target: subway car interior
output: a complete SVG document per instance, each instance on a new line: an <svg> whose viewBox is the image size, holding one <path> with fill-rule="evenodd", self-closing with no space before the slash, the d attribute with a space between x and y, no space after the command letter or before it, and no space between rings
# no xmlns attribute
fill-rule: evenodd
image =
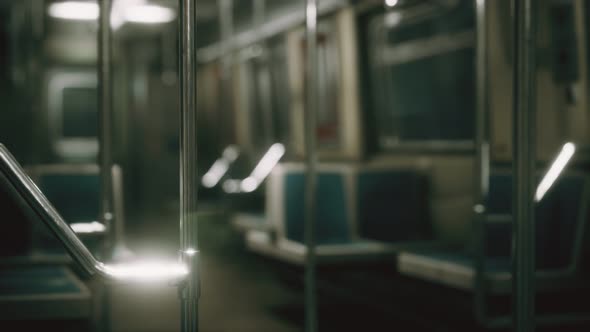
<svg viewBox="0 0 590 332"><path fill-rule="evenodd" d="M590 191L590 1L579 0L0 0L0 331L190 332L203 331L429 331L590 331Z"/></svg>

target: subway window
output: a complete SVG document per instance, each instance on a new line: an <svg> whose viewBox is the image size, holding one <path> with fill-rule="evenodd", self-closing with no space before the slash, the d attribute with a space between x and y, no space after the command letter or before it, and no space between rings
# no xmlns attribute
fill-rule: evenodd
<svg viewBox="0 0 590 332"><path fill-rule="evenodd" d="M375 124L378 148L384 150L402 147L431 148L463 148L471 146L474 135L475 77L475 42L473 10L472 5L462 1L452 8L443 10L425 7L403 12L389 12L374 18L370 23L370 67L371 87L370 97L374 110L373 120Z"/></svg>

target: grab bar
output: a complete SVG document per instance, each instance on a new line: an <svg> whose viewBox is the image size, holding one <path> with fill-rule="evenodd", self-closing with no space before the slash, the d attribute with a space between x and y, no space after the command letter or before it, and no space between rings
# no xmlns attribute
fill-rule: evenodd
<svg viewBox="0 0 590 332"><path fill-rule="evenodd" d="M98 260L94 256L39 189L4 145L0 144L0 171L6 174L10 182L45 224L54 233L77 264L90 276L97 276L108 282L134 282L149 281L171 283L180 283L188 277L189 271L187 267L179 263L172 263L140 262L121 264L106 264Z"/></svg>

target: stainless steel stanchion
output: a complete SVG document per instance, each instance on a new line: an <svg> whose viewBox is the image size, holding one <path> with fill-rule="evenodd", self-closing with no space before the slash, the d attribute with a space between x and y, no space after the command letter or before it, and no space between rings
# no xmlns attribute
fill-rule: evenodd
<svg viewBox="0 0 590 332"><path fill-rule="evenodd" d="M537 0L514 0L514 86L513 145L514 175L513 200L514 217L513 232L514 242L513 253L513 308L515 332L531 332L535 330L535 252L534 183L536 154L535 156L536 114L536 56Z"/></svg>
<svg viewBox="0 0 590 332"><path fill-rule="evenodd" d="M306 100L304 116L305 120L305 156L306 172L305 195L305 211L304 236L306 247L305 284L305 323L307 332L317 332L317 308L316 285L316 232L317 176L316 123L318 100L318 80L317 73L318 69L317 48L317 14L318 0L306 0L306 67L305 84Z"/></svg>
<svg viewBox="0 0 590 332"><path fill-rule="evenodd" d="M199 272L198 265L199 257L197 235L197 191L198 187L197 170L196 117L196 0L179 0L179 27L180 39L179 58L180 98L180 214L180 235L181 259L189 268L189 279L180 286L181 316L181 326L183 332L193 332L198 331L198 322Z"/></svg>
<svg viewBox="0 0 590 332"><path fill-rule="evenodd" d="M112 33L110 23L110 18L112 6L112 0L101 0L99 6L98 51L98 86L99 94L98 98L99 126L99 149L100 189L100 212L99 219L107 229L106 242L103 249L103 256L109 261L112 257L116 234L113 196L112 161L112 93L113 86L112 77ZM110 299L110 285L104 285L98 295L102 312L100 316L101 331L106 332L111 330Z"/></svg>
<svg viewBox="0 0 590 332"><path fill-rule="evenodd" d="M476 150L476 169L474 217L477 248L475 260L476 275L475 282L475 314L478 320L484 324L488 321L487 312L484 263L485 259L485 252L486 202L488 194L490 169L489 132L488 89L488 39L487 35L488 13L488 0L476 0L475 9L477 28L476 61Z"/></svg>
<svg viewBox="0 0 590 332"><path fill-rule="evenodd" d="M112 5L112 0L100 0L100 15L98 44L99 52L99 68L98 72L99 100L99 136L100 134L99 149L100 180L101 186L100 219L106 227L108 231L106 253L111 252L111 248L114 244L114 231L113 222L114 215L113 211L112 165L113 167L112 154L112 86L112 33L110 25L110 16Z"/></svg>

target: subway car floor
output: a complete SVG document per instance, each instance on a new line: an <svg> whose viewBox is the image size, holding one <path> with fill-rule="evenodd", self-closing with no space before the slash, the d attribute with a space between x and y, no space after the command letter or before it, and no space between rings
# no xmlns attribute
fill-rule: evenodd
<svg viewBox="0 0 590 332"><path fill-rule="evenodd" d="M248 252L244 247L241 235L233 229L222 213L204 212L199 220L199 234L202 262L202 292L200 300L200 331L207 332L242 331L261 331L278 332L303 331L304 321L304 305L301 269L278 264ZM453 318L446 313L448 308L463 310L466 314L470 313L469 301L454 302L448 293L421 291L426 285L419 283L407 283L402 287L395 287L395 280L389 280L388 276L393 273L382 266L367 266L363 267L348 267L343 271L319 271L323 278L319 282L319 331L389 331L396 330L434 332L461 331L482 331L470 320L463 317ZM109 317L111 329L98 329L102 331L121 332L170 332L179 330L179 306L176 289L170 286L138 285L115 285L110 287L110 310L107 314L99 313L97 317ZM127 227L127 243L137 256L174 259L178 244L178 225L173 208L166 212L149 213L149 217L141 217L141 223L130 220ZM23 331L47 330L74 331L91 330L89 322L43 322L11 322L7 326ZM588 327L561 327L552 329L537 329L542 332L565 331L588 331ZM101 288L92 281L92 287L96 290ZM414 296L413 305L405 301ZM376 292L382 286L389 291ZM434 303L443 304L438 307Z"/></svg>
<svg viewBox="0 0 590 332"><path fill-rule="evenodd" d="M296 281L286 280L280 275L286 271L271 262L245 250L241 234L235 231L221 214L204 212L199 221L199 234L202 263L202 292L200 300L200 330L206 332L239 331L260 331L279 332L302 331L304 323L304 302L301 281L301 274L296 272L290 276ZM178 330L179 314L177 296L174 287L116 286L112 290L111 319L113 332L126 331L144 331L163 332ZM353 331L400 327L396 320L371 307L349 303L341 297L320 296L321 331ZM138 256L159 256L163 253L174 253L178 244L178 225L173 213L159 213L158 217L143 218L140 227L135 227L131 221L127 234L129 245ZM420 328L419 323L412 330Z"/></svg>
<svg viewBox="0 0 590 332"><path fill-rule="evenodd" d="M222 331L302 331L304 324L304 303L302 287L302 270L270 261L247 251L244 246L242 235L233 229L224 215L211 208L205 208L199 220L199 235L202 258L202 288L200 316L201 331L211 332ZM446 307L458 307L467 314L471 313L469 295L459 296L459 301L451 302L452 294L438 291L427 294L428 298L420 296L420 290L428 286L422 283L404 283L403 287L393 287L394 281L388 279L393 272L382 265L372 266L348 267L334 271L320 271L320 275L329 277L319 280L319 331L354 331L403 329L409 331L441 332L446 331L481 330L470 320L460 316L452 318L446 317ZM178 327L178 302L175 291L169 287L155 288L135 287L117 287L114 291L111 317L114 331L170 331ZM174 213L164 212L142 220L141 227L129 226L129 244L138 255L157 256L162 252L174 253L178 244L178 227ZM587 331L589 326L577 327L560 326L556 329L539 329L539 331ZM428 310L420 310L436 302L444 306L437 311L436 306ZM372 294L381 285L390 291ZM414 308L405 302L408 297L414 297Z"/></svg>

